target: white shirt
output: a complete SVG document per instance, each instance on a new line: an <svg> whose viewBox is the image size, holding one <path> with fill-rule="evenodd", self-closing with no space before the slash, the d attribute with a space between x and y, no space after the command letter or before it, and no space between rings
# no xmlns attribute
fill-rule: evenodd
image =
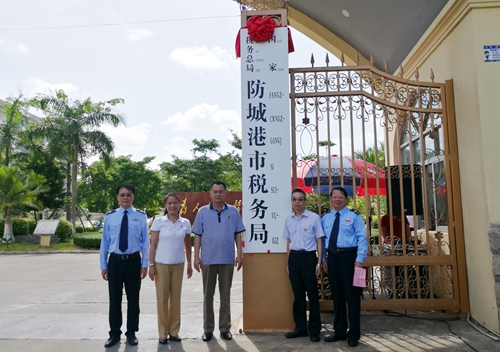
<svg viewBox="0 0 500 352"><path fill-rule="evenodd" d="M166 264L178 264L183 263L185 259L184 246L184 242L185 236L191 233L191 229L189 220L179 216L178 220L174 222L170 221L167 215L155 219L151 227L151 231L159 232L159 238L154 261L157 263Z"/></svg>

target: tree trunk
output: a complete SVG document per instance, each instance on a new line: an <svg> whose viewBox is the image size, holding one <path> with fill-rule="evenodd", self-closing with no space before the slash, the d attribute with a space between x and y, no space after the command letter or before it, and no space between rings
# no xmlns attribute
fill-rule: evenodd
<svg viewBox="0 0 500 352"><path fill-rule="evenodd" d="M73 237L76 233L76 210L77 188L77 182L78 160L78 142L75 142L73 153L72 171L71 176L71 220L73 232Z"/></svg>
<svg viewBox="0 0 500 352"><path fill-rule="evenodd" d="M66 169L66 219L67 221L71 221L71 204L70 200L71 192L71 164L67 162Z"/></svg>
<svg viewBox="0 0 500 352"><path fill-rule="evenodd" d="M15 238L13 232L12 218L10 214L10 210L8 210L8 213L5 219L3 240L4 239L8 242L13 243L15 242Z"/></svg>

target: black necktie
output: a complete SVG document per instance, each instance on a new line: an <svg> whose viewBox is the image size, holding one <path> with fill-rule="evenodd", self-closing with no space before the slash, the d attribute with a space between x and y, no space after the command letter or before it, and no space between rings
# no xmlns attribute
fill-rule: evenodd
<svg viewBox="0 0 500 352"><path fill-rule="evenodd" d="M340 218L340 213L336 211L336 217L333 226L330 236L328 250L332 252L336 250L337 248L337 242L339 230Z"/></svg>
<svg viewBox="0 0 500 352"><path fill-rule="evenodd" d="M119 248L121 252L125 252L127 250L128 246L128 221L127 210L125 210L123 216L121 225L120 234Z"/></svg>

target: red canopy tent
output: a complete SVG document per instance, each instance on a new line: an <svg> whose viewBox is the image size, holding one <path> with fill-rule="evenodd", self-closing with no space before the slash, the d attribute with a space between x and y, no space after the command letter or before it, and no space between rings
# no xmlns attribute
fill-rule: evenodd
<svg viewBox="0 0 500 352"><path fill-rule="evenodd" d="M314 159L302 161L297 164L297 185L313 191L320 185L321 193L328 193L330 179L332 187L340 186L343 179L344 187L351 196L355 188L357 196L386 195L386 175L384 170L371 163L358 159L346 158L345 156L342 161L342 167L340 167L340 157L334 155L331 157L323 157L318 160ZM319 174L319 185L318 184L318 172Z"/></svg>

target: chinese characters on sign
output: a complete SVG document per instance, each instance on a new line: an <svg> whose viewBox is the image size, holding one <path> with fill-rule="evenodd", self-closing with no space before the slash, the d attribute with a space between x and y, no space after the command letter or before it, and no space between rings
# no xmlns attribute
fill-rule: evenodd
<svg viewBox="0 0 500 352"><path fill-rule="evenodd" d="M483 47L484 61L487 62L496 62L500 61L500 45L484 45Z"/></svg>
<svg viewBox="0 0 500 352"><path fill-rule="evenodd" d="M179 213L181 216L187 219L192 223L193 223L196 215L200 207L209 204L211 200L209 192L179 192L175 194L177 194L181 201ZM229 191L226 193L226 197L225 201L227 204L235 206L241 213L242 203L242 192L238 191L234 192Z"/></svg>
<svg viewBox="0 0 500 352"><path fill-rule="evenodd" d="M274 36L267 42L257 43L250 40L247 29L240 29L241 42L242 122L243 202L243 220L245 224L244 241L244 253L279 253L286 252L286 243L282 238L284 222L290 209L290 129L288 87L289 83L288 68L288 29L284 27L275 28Z"/></svg>

